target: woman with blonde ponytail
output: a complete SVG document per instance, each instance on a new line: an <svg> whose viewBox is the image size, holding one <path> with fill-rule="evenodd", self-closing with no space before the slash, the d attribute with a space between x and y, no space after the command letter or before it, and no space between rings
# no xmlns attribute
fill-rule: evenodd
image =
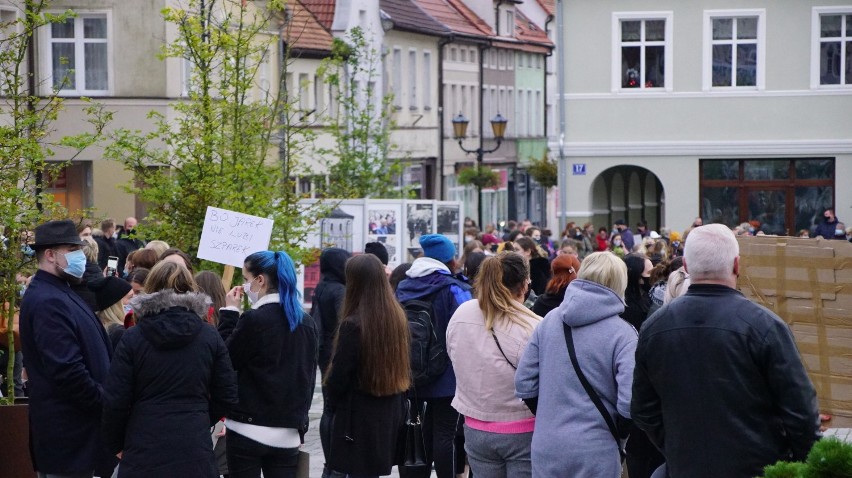
<svg viewBox="0 0 852 478"><path fill-rule="evenodd" d="M531 476L531 443L535 420L529 409L515 397L514 380L515 369L533 332L542 319L522 305L530 282L529 263L519 254L510 252L486 259L481 265L474 285L475 299L462 304L451 318L447 331L447 349L456 374L456 393L451 405L465 417L465 449L474 476L487 478L508 476L522 478Z"/></svg>

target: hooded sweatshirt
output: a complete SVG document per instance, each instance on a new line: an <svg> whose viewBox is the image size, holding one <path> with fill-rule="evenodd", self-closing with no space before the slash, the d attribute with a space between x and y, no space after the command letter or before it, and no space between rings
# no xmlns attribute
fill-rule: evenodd
<svg viewBox="0 0 852 478"><path fill-rule="evenodd" d="M449 268L438 260L426 257L422 257L415 260L406 274L408 278L400 282L396 294L401 304L413 299L431 302L434 314L433 324L436 335L445 338L449 321L459 305L472 299L471 288L466 282L451 275ZM435 381L416 390L419 398L431 398L450 397L454 396L456 386L453 368L451 363L441 376Z"/></svg>
<svg viewBox="0 0 852 478"><path fill-rule="evenodd" d="M318 328L319 342L319 361L320 370L323 375L330 361L334 337L340 318L339 316L345 294L345 263L352 256L349 252L340 248L328 248L322 251L320 258L320 266L321 278L314 292L312 303L311 314Z"/></svg>
<svg viewBox="0 0 852 478"><path fill-rule="evenodd" d="M532 446L533 477L591 476L605 478L620 477L621 467L617 445L604 419L588 396L572 367L563 330L563 323L571 327L579 366L613 418L619 415L629 418L634 359L638 336L634 328L618 316L624 311L624 301L611 290L594 282L577 279L570 283L560 306L549 313L534 332L519 364L515 377L516 397L523 399L539 397Z"/></svg>

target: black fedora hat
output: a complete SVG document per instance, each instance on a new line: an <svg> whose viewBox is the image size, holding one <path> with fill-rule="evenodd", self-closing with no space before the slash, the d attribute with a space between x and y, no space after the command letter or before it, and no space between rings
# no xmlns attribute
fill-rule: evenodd
<svg viewBox="0 0 852 478"><path fill-rule="evenodd" d="M57 221L51 221L35 227L35 242L30 246L34 249L41 249L57 245L86 245L80 238L73 221L69 220L59 220Z"/></svg>

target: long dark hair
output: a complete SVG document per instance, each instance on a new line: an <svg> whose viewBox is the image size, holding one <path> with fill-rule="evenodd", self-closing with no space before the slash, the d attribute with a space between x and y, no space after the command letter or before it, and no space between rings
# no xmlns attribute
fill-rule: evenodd
<svg viewBox="0 0 852 478"><path fill-rule="evenodd" d="M360 345L358 377L361 389L375 396L386 396L406 391L410 388L411 382L409 347L409 331L406 317L402 308L395 298L383 266L379 260L370 253L349 258L345 266L346 288L341 315L344 319L340 322L353 321L360 327ZM339 332L335 338L334 353L336 353Z"/></svg>
<svg viewBox="0 0 852 478"><path fill-rule="evenodd" d="M268 291L277 292L282 309L288 321L290 330L293 331L301 324L304 314L301 303L300 295L296 287L296 275L293 260L283 251L259 251L248 256L244 262L244 267L254 276L264 275L269 281Z"/></svg>
<svg viewBox="0 0 852 478"><path fill-rule="evenodd" d="M640 282L643 278L642 277L645 267L646 255L639 253L633 253L628 255L624 258L627 268L627 286L625 292L625 299L629 301L632 299L640 299L642 295L642 290Z"/></svg>
<svg viewBox="0 0 852 478"><path fill-rule="evenodd" d="M541 255L537 246L537 245L531 238L524 236L516 239L515 243L521 247L526 251L529 251L531 254L531 258L537 258L541 257Z"/></svg>
<svg viewBox="0 0 852 478"><path fill-rule="evenodd" d="M202 271L195 275L195 279L201 291L208 295L211 298L213 311L213 323L217 326L219 319L219 312L220 308L225 307L225 299L226 293L220 277L216 273L209 271Z"/></svg>

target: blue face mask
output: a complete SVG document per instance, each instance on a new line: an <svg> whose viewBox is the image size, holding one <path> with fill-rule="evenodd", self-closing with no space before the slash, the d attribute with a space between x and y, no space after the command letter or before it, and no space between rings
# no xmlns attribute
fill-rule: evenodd
<svg viewBox="0 0 852 478"><path fill-rule="evenodd" d="M76 278L82 278L85 271L86 261L86 256L82 250L78 250L70 252L64 254L67 264L66 268L61 268L63 271Z"/></svg>

